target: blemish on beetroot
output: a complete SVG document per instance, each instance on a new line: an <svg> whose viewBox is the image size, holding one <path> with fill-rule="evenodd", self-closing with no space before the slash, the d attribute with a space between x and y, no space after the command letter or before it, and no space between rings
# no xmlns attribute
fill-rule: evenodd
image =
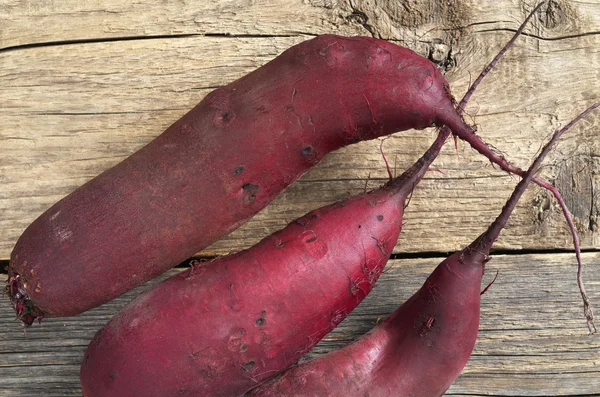
<svg viewBox="0 0 600 397"><path fill-rule="evenodd" d="M254 367L255 366L255 362L254 361L250 361L242 365L242 369L246 372L247 372L251 371Z"/></svg>
<svg viewBox="0 0 600 397"><path fill-rule="evenodd" d="M265 106L263 105L260 106L254 109L259 113L263 113L261 114L267 113L268 113L268 112Z"/></svg>
<svg viewBox="0 0 600 397"><path fill-rule="evenodd" d="M223 113L222 117L223 121L227 122L231 120L233 118L233 114L232 113L227 111L228 112Z"/></svg>
<svg viewBox="0 0 600 397"><path fill-rule="evenodd" d="M264 309L261 313L261 315L256 321L256 325L259 327L261 327L265 325L266 324L266 320L265 315L266 317L266 312Z"/></svg>
<svg viewBox="0 0 600 397"><path fill-rule="evenodd" d="M388 256L389 254L384 242L374 237L372 238L374 238L376 242L376 246L380 249L381 253L385 256Z"/></svg>
<svg viewBox="0 0 600 397"><path fill-rule="evenodd" d="M435 318L432 316L428 316L424 318L423 318L419 328L418 332L421 337L423 337L432 330L435 324Z"/></svg>
<svg viewBox="0 0 600 397"><path fill-rule="evenodd" d="M207 365L206 369L201 369L200 372L201 375L206 378L212 379L216 378L218 373L216 367L212 365Z"/></svg>
<svg viewBox="0 0 600 397"><path fill-rule="evenodd" d="M309 221L303 217L304 218L302 218L297 219L293 222L301 226L305 226L309 224Z"/></svg>
<svg viewBox="0 0 600 397"><path fill-rule="evenodd" d="M310 146L305 146L301 151L301 155L305 157L311 156L314 152L314 149Z"/></svg>
<svg viewBox="0 0 600 397"><path fill-rule="evenodd" d="M318 237L314 236L306 240L306 243L309 243L314 242L317 238Z"/></svg>
<svg viewBox="0 0 600 397"><path fill-rule="evenodd" d="M244 345L243 340L244 337L246 333L245 329L241 328L236 328L232 333L232 334L229 339L228 344L228 349L233 352L239 351L241 346Z"/></svg>
<svg viewBox="0 0 600 397"><path fill-rule="evenodd" d="M357 283L355 282L351 282L350 285L350 292L352 296L356 296L360 290Z"/></svg>
<svg viewBox="0 0 600 397"><path fill-rule="evenodd" d="M179 393L183 393L187 390L183 387L182 387L179 389Z"/></svg>
<svg viewBox="0 0 600 397"><path fill-rule="evenodd" d="M435 323L435 319L434 317L430 317L429 319L428 317L426 324L426 328L430 330L433 328L433 324Z"/></svg>
<svg viewBox="0 0 600 397"><path fill-rule="evenodd" d="M288 105L285 109L286 112L292 112L294 109L294 107L290 105Z"/></svg>
<svg viewBox="0 0 600 397"><path fill-rule="evenodd" d="M248 199L250 200L254 200L259 189L259 186L251 183L247 183L242 186L243 191L248 195Z"/></svg>
<svg viewBox="0 0 600 397"><path fill-rule="evenodd" d="M116 377L116 376L114 372L111 372L109 376L110 376L111 379L115 379Z"/></svg>
<svg viewBox="0 0 600 397"><path fill-rule="evenodd" d="M9 276L5 290L6 296L7 294L10 299L17 316L23 323L28 328L34 321L37 318L40 323L45 314L45 313L38 309L33 303L26 288L27 286L27 279L14 271Z"/></svg>
<svg viewBox="0 0 600 397"><path fill-rule="evenodd" d="M378 221L383 221L384 218L383 215L378 215L377 218Z"/></svg>
<svg viewBox="0 0 600 397"><path fill-rule="evenodd" d="M185 280L204 272L207 260L204 259L196 260L195 259L190 261L189 265L190 269L186 271L181 273Z"/></svg>
<svg viewBox="0 0 600 397"><path fill-rule="evenodd" d="M361 227L361 225L358 225L359 230Z"/></svg>
<svg viewBox="0 0 600 397"><path fill-rule="evenodd" d="M428 279L425 282L425 290L427 291L426 295L426 299L427 303L432 303L437 304L437 296L439 296L439 292L437 286Z"/></svg>
<svg viewBox="0 0 600 397"><path fill-rule="evenodd" d="M330 324L332 327L336 327L346 316L346 313L343 311L339 310L332 313L332 315L330 320Z"/></svg>
<svg viewBox="0 0 600 397"><path fill-rule="evenodd" d="M372 285L374 284L376 280L378 275L377 273L378 273L376 269L371 269L368 274L368 282Z"/></svg>
<svg viewBox="0 0 600 397"><path fill-rule="evenodd" d="M358 301L362 300L368 293L368 287L366 291L361 286L362 283L364 283L364 280L356 279L358 280L351 281L350 284L350 292L352 296L357 297ZM359 297L359 293L362 293L362 297Z"/></svg>
<svg viewBox="0 0 600 397"><path fill-rule="evenodd" d="M368 263L364 262L361 265L361 272L365 277L367 276L369 271L369 267Z"/></svg>
<svg viewBox="0 0 600 397"><path fill-rule="evenodd" d="M234 175L239 175L245 170L245 166L241 166L237 167L234 171Z"/></svg>

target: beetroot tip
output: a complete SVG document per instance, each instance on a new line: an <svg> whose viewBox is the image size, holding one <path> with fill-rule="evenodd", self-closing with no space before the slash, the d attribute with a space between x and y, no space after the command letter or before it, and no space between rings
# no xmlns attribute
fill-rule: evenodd
<svg viewBox="0 0 600 397"><path fill-rule="evenodd" d="M6 295L10 298L13 307L16 313L18 319L20 319L26 328L32 325L37 318L39 324L46 314L32 303L34 302L30 298L21 275L15 272L11 272L6 284L5 291Z"/></svg>

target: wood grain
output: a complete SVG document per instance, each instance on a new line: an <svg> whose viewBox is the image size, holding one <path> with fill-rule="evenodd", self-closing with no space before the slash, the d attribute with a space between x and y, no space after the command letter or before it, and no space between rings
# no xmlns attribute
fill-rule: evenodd
<svg viewBox="0 0 600 397"><path fill-rule="evenodd" d="M4 185L0 197L0 259L7 259L15 241L29 223L59 199L150 141L213 89L234 80L276 56L286 48L319 33L365 34L365 24L381 36L390 36L426 55L434 37L450 45L457 64L446 72L456 95L461 96L472 77L491 59L525 15L527 7L511 1L486 7L463 1L458 9L438 9L425 1L422 21L403 16L384 18L392 3L357 2L346 19L328 25L322 22L336 13L347 13L348 4L341 2L332 8L313 6L319 2L283 3L277 8L261 2L186 2L153 7L146 3L36 2L25 3L4 0L2 36L6 46L15 45L16 36L29 43L54 42L54 45L15 48L0 52L0 104L0 148L0 181ZM533 36L523 37L480 89L468 111L482 136L517 165L525 168L552 130L598 99L600 56L598 52L600 1L561 3L569 11L550 25L548 13L539 16L528 31ZM449 146L435 164L446 174L432 173L420 187L410 209L403 239L395 252L446 251L455 249L479 232L475 226L491 219L517 180L497 170L467 146L459 142L459 157ZM370 188L381 184L386 176L377 141L363 143L333 153L245 226L201 253L205 255L217 255L245 248L313 208L362 190L370 175ZM567 135L546 166L543 176L558 183L576 217L584 248L599 248L598 205L600 143L597 138L600 117L594 114ZM570 237L552 199L544 192L533 190L524 199L498 246L507 249L550 249L571 247ZM169 31L186 32L183 21L192 21L200 15L217 17L213 25L228 35L238 19L254 13L283 29L277 21L303 28L281 34L273 27L270 35L251 30L232 36L216 35L168 36ZM398 133L384 144L387 155L396 161L398 170L404 169L421 154L433 138L433 131ZM121 40L101 26L129 25L128 37L142 35L139 40ZM572 183L573 171L588 170L589 178ZM447 233L450 225L460 225L461 230ZM421 36L419 40L407 38L408 32ZM85 42L92 33L97 42ZM225 10L237 8L234 16ZM69 45L68 40L85 40ZM179 19L171 16L180 10Z"/></svg>
<svg viewBox="0 0 600 397"><path fill-rule="evenodd" d="M482 317L478 341L472 357L462 375L446 394L450 396L600 396L600 338L587 335L576 285L572 254L497 255L488 263L484 286L498 270L499 278L482 298ZM120 308L154 281L105 305L73 318L63 319L47 319L31 327L25 336L6 300L0 300L0 396L23 397L80 395L78 376L80 361L93 334ZM418 289L426 277L443 258L392 260L374 290L345 321L310 353L308 359L344 345L368 331L378 319L386 316ZM592 300L600 301L600 253L588 253L583 255ZM174 269L168 275L176 274L181 269Z"/></svg>

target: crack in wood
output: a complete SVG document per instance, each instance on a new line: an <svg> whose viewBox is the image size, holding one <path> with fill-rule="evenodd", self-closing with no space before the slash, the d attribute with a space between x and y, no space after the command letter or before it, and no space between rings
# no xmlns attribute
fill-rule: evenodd
<svg viewBox="0 0 600 397"><path fill-rule="evenodd" d="M542 41L556 41L577 38L585 37L590 36L600 35L600 31L592 31L590 32L585 32L577 34L568 35L552 37L545 37L540 35L524 32L523 31L522 36L525 36L538 39ZM496 32L504 31L514 33L516 32L516 29L508 28L496 28L490 29L481 30L473 32L473 34L481 33Z"/></svg>
<svg viewBox="0 0 600 397"><path fill-rule="evenodd" d="M189 33L187 34L155 35L143 36L129 36L117 37L97 38L81 39L63 40L43 42L23 44L0 48L0 53L34 48L58 46L82 44L102 43L126 41L147 40L172 39L196 37L211 37L234 38L279 38L294 37L303 34L313 36L317 35L308 33L288 34L242 34L220 33Z"/></svg>

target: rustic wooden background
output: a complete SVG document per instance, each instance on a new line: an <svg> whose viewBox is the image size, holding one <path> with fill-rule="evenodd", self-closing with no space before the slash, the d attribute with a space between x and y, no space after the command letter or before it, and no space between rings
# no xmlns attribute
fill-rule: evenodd
<svg viewBox="0 0 600 397"><path fill-rule="evenodd" d="M457 97L507 40L534 5L534 1L348 0L216 0L199 1L41 0L0 0L0 258L5 265L16 239L33 219L66 194L144 145L210 92L267 62L288 47L322 33L370 35L395 41L427 56L438 42L451 51L438 59ZM531 187L496 246L502 252L487 267L501 272L497 282L483 298L481 336L469 365L447 394L465 396L600 396L600 337L587 335L575 282L571 240L559 210L547 192ZM553 0L543 7L518 43L481 86L468 109L468 120L477 126L483 138L524 169L550 133L600 97L600 0ZM518 180L498 170L460 141L457 154L450 144L434 164L445 173L430 173L417 189L406 216L407 221L389 271L382 278L373 294L312 353L319 354L356 338L408 297L446 253L463 246L479 234L498 212ZM79 396L78 369L83 350L96 330L135 293L72 319L49 319L31 328L25 337L6 299L0 299L0 396ZM309 210L363 190L381 184L386 176L377 141L361 143L331 154L245 226L197 255L214 256L245 248ZM576 221L584 249L588 290L593 300L600 301L600 141L600 113L596 112L568 133L546 163L542 176L559 186ZM384 151L400 171L408 166L431 144L435 130L405 132L385 141Z"/></svg>

